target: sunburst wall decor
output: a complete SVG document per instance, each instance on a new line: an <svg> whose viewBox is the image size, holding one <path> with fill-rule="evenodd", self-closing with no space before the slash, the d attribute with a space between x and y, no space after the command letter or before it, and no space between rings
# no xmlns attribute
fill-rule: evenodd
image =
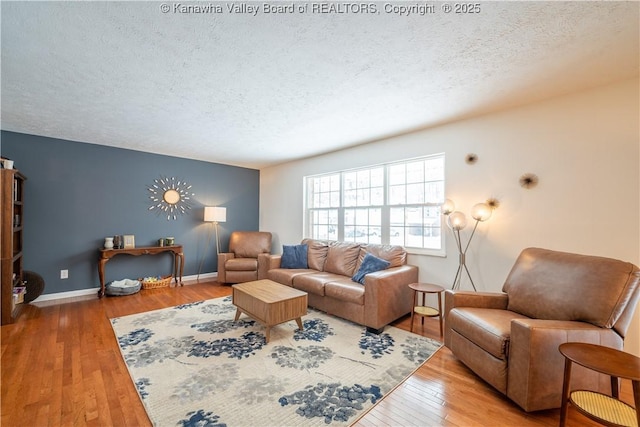
<svg viewBox="0 0 640 427"><path fill-rule="evenodd" d="M153 204L148 209L154 211L159 215L166 215L168 220L176 220L179 215L187 214L191 207L191 199L195 194L190 191L192 186L174 177L168 178L164 176L154 180L154 184L148 187L148 191L151 193L149 197Z"/></svg>

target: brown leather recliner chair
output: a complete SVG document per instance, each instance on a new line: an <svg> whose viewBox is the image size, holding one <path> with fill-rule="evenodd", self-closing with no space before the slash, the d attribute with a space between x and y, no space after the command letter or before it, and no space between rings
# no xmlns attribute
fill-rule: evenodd
<svg viewBox="0 0 640 427"><path fill-rule="evenodd" d="M566 342L584 342L622 349L625 336L640 296L640 271L635 265L614 259L560 252L536 248L528 248L521 253L504 283L503 293L488 293L447 290L445 294L445 344L456 357L487 382L527 411L560 408L563 380L564 358L558 350L559 345ZM574 364L571 387L610 393L610 378Z"/></svg>
<svg viewBox="0 0 640 427"><path fill-rule="evenodd" d="M265 278L269 267L269 261L268 257L271 252L272 238L272 234L268 232L250 231L235 231L231 233L229 244L229 252L218 254L218 274L217 281L220 283L239 283L261 279Z"/></svg>

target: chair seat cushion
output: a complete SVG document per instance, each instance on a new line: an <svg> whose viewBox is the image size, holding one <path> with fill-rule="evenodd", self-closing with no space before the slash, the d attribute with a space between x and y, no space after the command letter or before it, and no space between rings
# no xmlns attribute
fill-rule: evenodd
<svg viewBox="0 0 640 427"><path fill-rule="evenodd" d="M452 309L449 313L447 320L450 328L484 350L491 354L495 357L503 360L507 360L511 328L511 321L515 319L527 319L527 317L507 310L464 307L458 307Z"/></svg>
<svg viewBox="0 0 640 427"><path fill-rule="evenodd" d="M335 280L325 284L324 290L327 297L342 301L348 302L360 305L364 305L364 301L365 287L347 278L342 278L344 279Z"/></svg>
<svg viewBox="0 0 640 427"><path fill-rule="evenodd" d="M225 266L226 271L256 271L258 267L257 264L257 259L253 258L234 258L226 261Z"/></svg>
<svg viewBox="0 0 640 427"><path fill-rule="evenodd" d="M332 273L322 272L316 272L318 273L296 276L293 280L293 287L311 294L315 294L321 296L325 296L325 291L324 287L326 283L340 279L343 277Z"/></svg>
<svg viewBox="0 0 640 427"><path fill-rule="evenodd" d="M310 269L286 269L278 268L276 269L270 269L267 273L267 278L276 282L290 286L293 286L293 282L294 278L300 275L313 274L318 273L314 270Z"/></svg>

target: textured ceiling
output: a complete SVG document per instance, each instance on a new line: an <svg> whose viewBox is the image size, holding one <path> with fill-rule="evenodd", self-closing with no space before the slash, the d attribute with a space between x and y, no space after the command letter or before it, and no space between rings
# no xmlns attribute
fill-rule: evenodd
<svg viewBox="0 0 640 427"><path fill-rule="evenodd" d="M295 7L307 5L307 12L265 13L263 3L219 2L187 3L203 6L221 6L222 13L186 13L170 1L168 14L158 2L1 2L2 51L1 78L2 129L254 168L259 168L431 126L638 76L640 2L481 2L479 14L444 13L444 3L371 3L378 13L356 13L353 7L314 12L314 2L293 2ZM393 6L420 4L433 6L433 14L404 16L385 9L385 4ZM257 15L230 12L226 7L248 5L259 8Z"/></svg>

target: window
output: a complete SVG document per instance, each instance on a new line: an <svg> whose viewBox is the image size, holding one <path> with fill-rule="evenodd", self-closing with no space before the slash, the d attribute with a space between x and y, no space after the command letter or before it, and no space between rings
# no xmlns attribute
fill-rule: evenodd
<svg viewBox="0 0 640 427"><path fill-rule="evenodd" d="M342 171L322 175L305 177L305 235L318 239L401 245L414 253L442 253L443 245L441 228L442 224L440 206L444 201L444 154L430 156L353 170Z"/></svg>

